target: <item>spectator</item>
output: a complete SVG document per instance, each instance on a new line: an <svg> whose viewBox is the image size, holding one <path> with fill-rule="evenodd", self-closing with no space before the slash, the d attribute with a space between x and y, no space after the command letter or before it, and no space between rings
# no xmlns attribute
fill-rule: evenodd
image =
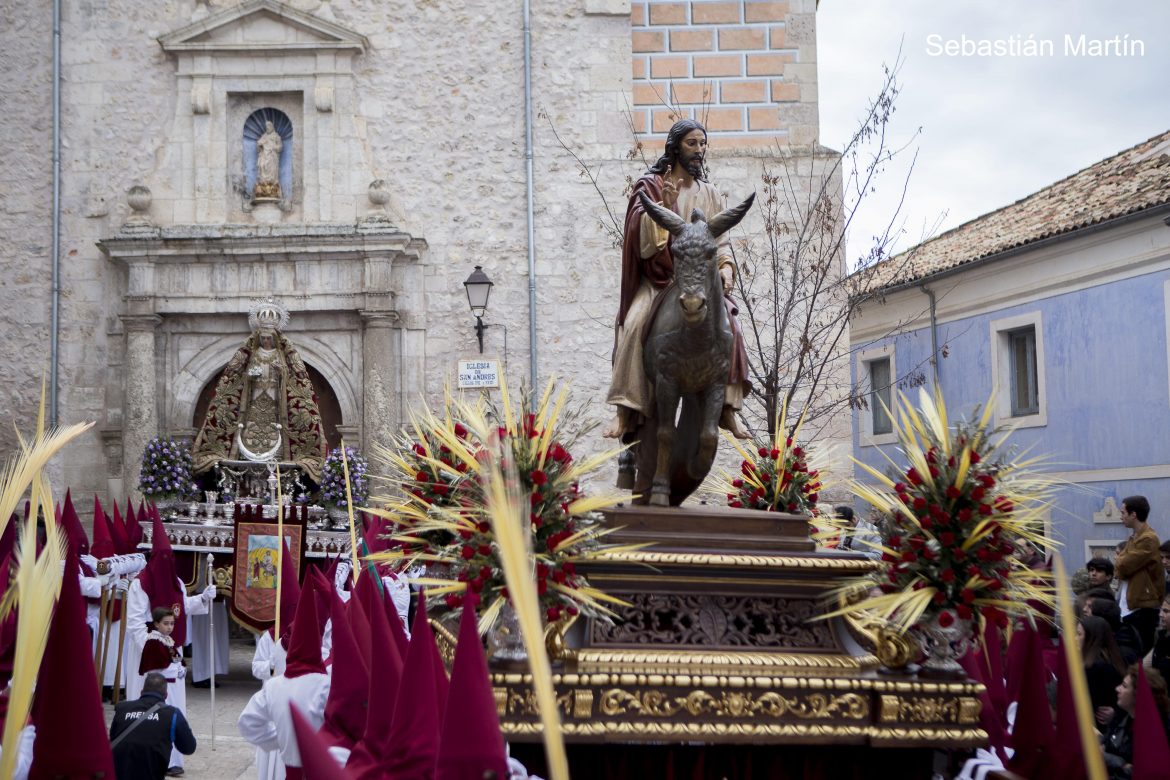
<svg viewBox="0 0 1170 780"><path fill-rule="evenodd" d="M1129 496L1121 504L1122 523L1134 533L1124 542L1116 560L1116 572L1119 579L1118 600L1122 616L1122 633L1130 633L1135 637L1134 646L1140 647L1139 656L1143 656L1152 648L1155 629L1157 625L1159 606L1165 594L1165 573L1161 565L1160 544L1157 535L1148 524L1150 505L1144 496Z"/></svg>
<svg viewBox="0 0 1170 780"><path fill-rule="evenodd" d="M1086 570L1089 578L1090 588L1112 587L1115 570L1113 562L1106 558L1102 557L1095 557L1086 564Z"/></svg>
<svg viewBox="0 0 1170 780"><path fill-rule="evenodd" d="M1160 624L1155 639L1148 666L1159 672L1164 679L1170 679L1170 593L1163 600L1160 610Z"/></svg>
<svg viewBox="0 0 1170 780"><path fill-rule="evenodd" d="M851 530L845 534L839 549L861 553L872 558L879 558L882 552L871 545L878 545L881 541L876 528L864 519L856 518L854 511L851 507L844 505L834 507L834 512L837 518L846 522Z"/></svg>
<svg viewBox="0 0 1170 780"><path fill-rule="evenodd" d="M1082 593L1078 600L1079 609L1077 614L1085 616L1092 614L1092 605L1095 600L1111 601L1116 602L1116 596L1110 588L1106 587L1093 587Z"/></svg>
<svg viewBox="0 0 1170 780"><path fill-rule="evenodd" d="M1135 688L1138 674L1136 665L1131 665L1117 688L1117 709L1102 738L1105 762L1110 778L1129 778L1132 769L1133 751L1133 719L1136 706ZM1170 701L1165 680L1157 671L1149 670L1146 675L1155 703L1165 725L1170 710Z"/></svg>
<svg viewBox="0 0 1170 780"><path fill-rule="evenodd" d="M196 741L183 714L165 702L168 685L166 678L158 672L151 672L146 675L140 699L122 702L116 705L110 732L111 743L117 780L159 780L167 775L172 748L179 750L184 755L191 755L196 749Z"/></svg>
<svg viewBox="0 0 1170 780"><path fill-rule="evenodd" d="M1165 574L1165 588L1164 593L1170 594L1170 539L1159 547L1163 569Z"/></svg>
<svg viewBox="0 0 1170 780"><path fill-rule="evenodd" d="M1087 682L1096 722L1101 726L1108 724L1112 717L1116 706L1116 690L1126 671L1126 665L1118 648L1108 624L1100 616L1080 617L1076 630L1077 639L1081 652Z"/></svg>

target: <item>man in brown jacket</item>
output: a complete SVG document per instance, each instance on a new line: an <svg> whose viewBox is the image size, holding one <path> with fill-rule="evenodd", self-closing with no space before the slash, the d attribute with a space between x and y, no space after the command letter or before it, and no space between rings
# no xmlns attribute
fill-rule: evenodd
<svg viewBox="0 0 1170 780"><path fill-rule="evenodd" d="M1159 536L1148 525L1150 506L1145 496L1130 496L1121 503L1121 518L1124 525L1132 531L1131 537L1123 543L1116 560L1116 573L1119 581L1118 600L1122 616L1122 632L1132 632L1135 647L1140 645L1142 657L1152 648L1159 608L1165 591L1165 576L1161 563Z"/></svg>

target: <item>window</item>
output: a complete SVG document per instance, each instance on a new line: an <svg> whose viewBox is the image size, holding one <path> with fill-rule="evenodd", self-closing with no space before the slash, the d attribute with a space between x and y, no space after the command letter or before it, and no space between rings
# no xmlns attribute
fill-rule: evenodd
<svg viewBox="0 0 1170 780"><path fill-rule="evenodd" d="M870 390L869 399L871 422L871 433L876 435L892 433L893 428L892 423L888 410L892 409L892 389L891 362L889 356L875 360L868 361L866 365L868 369Z"/></svg>
<svg viewBox="0 0 1170 780"><path fill-rule="evenodd" d="M1036 355L1036 335L1034 326L1007 332L1010 366L1011 416L1018 417L1036 414L1039 410L1039 398L1037 382Z"/></svg>
<svg viewBox="0 0 1170 780"><path fill-rule="evenodd" d="M898 376L894 343L886 343L858 351L856 356L855 371L858 399L857 425L859 446L877 446L896 443L893 421L888 411L892 408L895 384Z"/></svg>
<svg viewBox="0 0 1170 780"><path fill-rule="evenodd" d="M1037 311L992 321L990 325L991 367L993 385L996 389L995 415L998 420L1007 421L1018 427L1039 427L1047 424L1043 326L1041 312Z"/></svg>

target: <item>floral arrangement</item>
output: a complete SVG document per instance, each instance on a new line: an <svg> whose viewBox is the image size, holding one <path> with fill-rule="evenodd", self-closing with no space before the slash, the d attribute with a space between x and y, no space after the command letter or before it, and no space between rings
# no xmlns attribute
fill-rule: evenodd
<svg viewBox="0 0 1170 780"><path fill-rule="evenodd" d="M803 417L790 432L787 422L787 409L786 404L778 411L772 438L756 445L755 453L750 452L741 442L724 432L724 436L736 449L742 457L739 475L734 475L724 472L720 483L721 491L730 507L815 515L820 490L824 488L820 471L809 467L808 454L802 446L794 443L798 437Z"/></svg>
<svg viewBox="0 0 1170 780"><path fill-rule="evenodd" d="M193 464L190 447L186 444L170 438L153 438L146 446L141 463L138 489L147 499L186 499L199 495L192 476Z"/></svg>
<svg viewBox="0 0 1170 780"><path fill-rule="evenodd" d="M323 502L340 509L348 508L344 467L341 448L334 448L327 456L322 467L321 492ZM369 490L368 471L368 464L355 448L345 446L345 458L348 463L351 496L355 507L363 507L367 502Z"/></svg>
<svg viewBox="0 0 1170 780"><path fill-rule="evenodd" d="M618 455L620 448L578 462L569 449L587 430L577 425L581 410L566 410L568 390L563 387L555 402L549 403L554 386L551 381L534 413L523 413L530 405L525 397L519 410L512 406L505 387L501 387L502 407L491 415L502 424L488 423L487 410L480 403L449 402L462 422L455 422L450 415L441 419L426 410L414 419L415 440L395 452L381 451L376 457L389 469L385 479L406 495L384 501L386 508L372 511L397 523L400 531L391 537L400 547L373 558L444 564L449 578L420 578L431 598L442 599L452 611L470 603L480 611L480 631L488 631L512 597L505 580L501 545L487 486L495 469L506 463L510 489L522 496L523 511L513 521L520 524L544 619L550 622L581 614L604 618L611 615L604 602L622 603L591 586L577 570L577 563L605 551L633 549L600 543L609 530L603 527L600 511L625 499L620 493L586 497L580 486L581 479Z"/></svg>
<svg viewBox="0 0 1170 780"><path fill-rule="evenodd" d="M871 543L881 551L881 571L852 587L869 592L876 586L881 593L861 600L842 611L872 610L905 631L925 616L947 629L958 620L994 621L1005 626L1010 614L1038 613L1052 602L1049 572L1035 570L1016 556L1016 540L1022 539L1039 548L1053 545L1045 535L1042 514L1050 504L1057 481L1035 471L1039 458L1023 459L1006 445L1007 433L990 427L990 403L977 421L949 424L945 404L938 390L933 397L922 388L917 409L899 393L894 428L908 465L897 465L886 475L861 462L857 462L878 484L852 483L854 493L873 506L882 517L880 542Z"/></svg>

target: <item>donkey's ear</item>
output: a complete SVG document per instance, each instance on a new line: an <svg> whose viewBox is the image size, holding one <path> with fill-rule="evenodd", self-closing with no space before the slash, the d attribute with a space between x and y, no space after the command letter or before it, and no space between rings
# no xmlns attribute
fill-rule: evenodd
<svg viewBox="0 0 1170 780"><path fill-rule="evenodd" d="M691 223L700 222L706 222L706 218L704 212L700 209L696 207L692 211L691 217L690 219Z"/></svg>
<svg viewBox="0 0 1170 780"><path fill-rule="evenodd" d="M684 229L686 224L679 216L672 211L651 201L644 192L638 192L644 210L650 215L654 222L674 236L678 236Z"/></svg>
<svg viewBox="0 0 1170 780"><path fill-rule="evenodd" d="M753 204L756 193L752 193L747 199L737 206L724 210L712 218L708 223L708 229L713 237L717 237L725 233L741 221Z"/></svg>

